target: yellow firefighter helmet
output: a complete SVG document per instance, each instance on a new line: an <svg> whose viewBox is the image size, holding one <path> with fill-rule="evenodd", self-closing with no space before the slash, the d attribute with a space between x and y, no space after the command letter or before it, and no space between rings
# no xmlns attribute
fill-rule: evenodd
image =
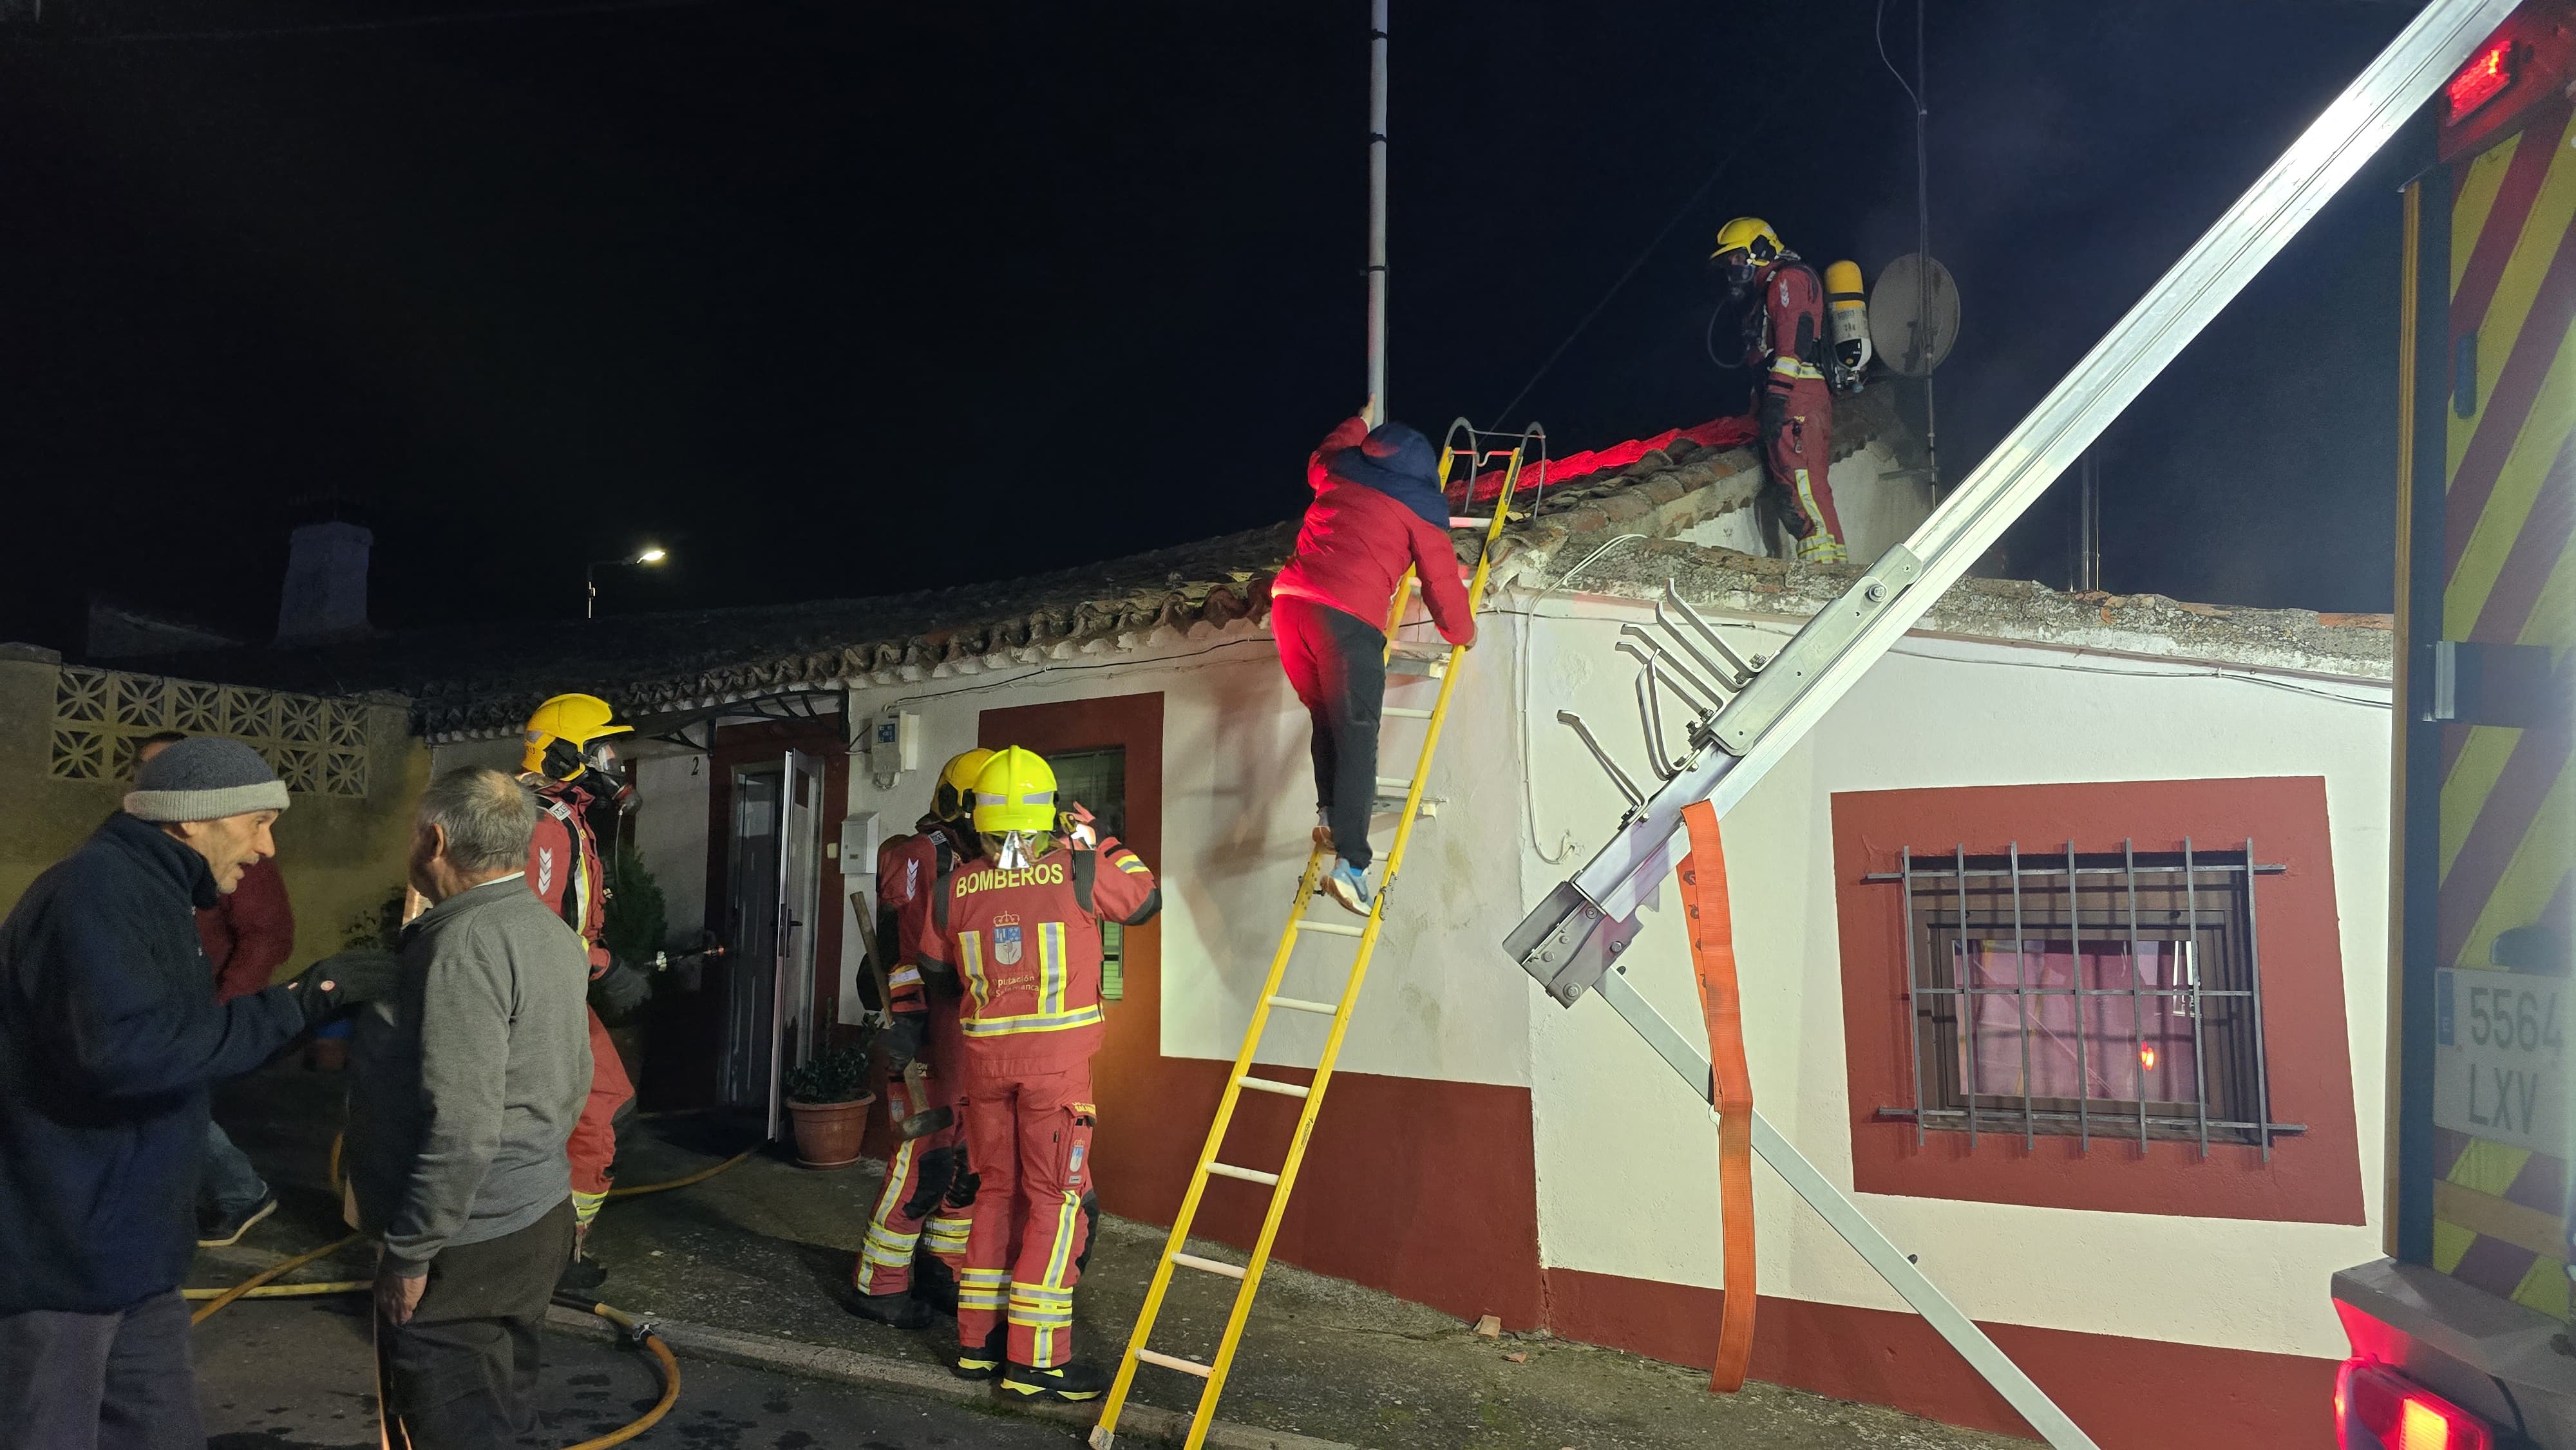
<svg viewBox="0 0 2576 1450"><path fill-rule="evenodd" d="M608 760L603 748L595 745L609 736L631 732L631 726L613 723L613 707L595 696L575 693L555 696L541 704L528 720L524 733L523 770L566 782L575 781L594 768L605 770Z"/></svg>
<svg viewBox="0 0 2576 1450"><path fill-rule="evenodd" d="M996 752L979 747L954 755L943 767L935 791L933 815L942 821L956 821L966 818L972 810L976 783L983 768Z"/></svg>
<svg viewBox="0 0 2576 1450"><path fill-rule="evenodd" d="M1766 221L1755 217L1739 217L1726 222L1717 233L1711 259L1716 261L1732 251L1745 250L1756 265L1766 265L1777 258L1784 249L1778 235Z"/></svg>
<svg viewBox="0 0 2576 1450"><path fill-rule="evenodd" d="M973 825L979 833L997 836L1012 832L1051 833L1057 822L1056 781L1050 765L1037 753L1015 746L993 753L976 778L974 790Z"/></svg>

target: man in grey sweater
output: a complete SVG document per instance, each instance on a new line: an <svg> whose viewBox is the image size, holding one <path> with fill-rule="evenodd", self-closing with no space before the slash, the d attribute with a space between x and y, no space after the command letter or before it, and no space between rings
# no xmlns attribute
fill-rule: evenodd
<svg viewBox="0 0 2576 1450"><path fill-rule="evenodd" d="M533 796L505 773L466 768L438 777L423 793L409 865L410 882L432 905L408 928L393 996L360 1013L352 1045L348 1176L362 1228L382 1241L376 1298L390 1404L417 1450L500 1445L533 1428L543 1314L574 1229L566 1141L588 1091L591 1070L585 1001L589 969L583 942L520 882L537 814Z"/></svg>

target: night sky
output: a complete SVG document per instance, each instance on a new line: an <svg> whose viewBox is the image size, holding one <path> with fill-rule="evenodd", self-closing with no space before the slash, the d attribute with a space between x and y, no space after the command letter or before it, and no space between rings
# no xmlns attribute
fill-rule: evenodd
<svg viewBox="0 0 2576 1450"><path fill-rule="evenodd" d="M1366 0L884 6L751 0L446 17L472 6L115 0L1 0L0 137L0 636L74 649L92 592L266 636L291 525L337 511L376 530L373 620L382 627L579 615L582 563L662 542L672 562L603 580L604 612L871 594L1005 578L1291 518L1312 441L1361 402ZM1394 2L1391 405L1422 428L1501 409L1642 250L1646 260L1517 408L1572 451L1740 410L1743 384L1702 353L1717 288L1703 261L1720 220L1761 213L1807 258L1880 265L1913 245L1911 114L1871 40L1874 4ZM2360 0L1941 0L1929 14L1933 248L1961 279L1964 338L1938 379L1943 475L1960 477L2404 23L2413 6ZM2222 602L2374 611L2391 601L2398 184L2423 158L2391 148L2131 411L2102 447L2108 587ZM2007 539L2011 574L2066 583L2066 512L2054 498ZM1911 73L1912 3L1892 0L1888 50Z"/></svg>

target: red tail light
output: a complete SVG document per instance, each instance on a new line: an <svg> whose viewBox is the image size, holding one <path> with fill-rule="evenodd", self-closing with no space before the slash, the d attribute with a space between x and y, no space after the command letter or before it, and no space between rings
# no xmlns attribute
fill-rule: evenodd
<svg viewBox="0 0 2576 1450"><path fill-rule="evenodd" d="M2365 1357L2345 1361L2339 1373L2334 1402L2338 1443L2346 1450L2493 1450L2493 1436L2487 1424L2392 1370Z"/></svg>
<svg viewBox="0 0 2576 1450"><path fill-rule="evenodd" d="M2446 86L2448 105L2447 120L2455 123L2476 111L2510 86L2518 68L2517 46L2511 39L2501 39L2491 43L2477 54Z"/></svg>

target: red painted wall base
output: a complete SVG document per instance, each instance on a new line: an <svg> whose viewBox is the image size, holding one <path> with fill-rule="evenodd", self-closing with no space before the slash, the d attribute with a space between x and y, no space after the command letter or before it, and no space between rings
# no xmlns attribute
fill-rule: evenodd
<svg viewBox="0 0 2576 1450"><path fill-rule="evenodd" d="M2104 1450L2334 1450L2331 1401L2335 1361L1992 1323L1984 1329ZM1884 1404L1954 1425L2025 1436L2034 1433L1921 1318L1909 1314L1762 1296L1751 1369L1752 1377L1843 1399ZM1712 1364L1723 1292L1568 1269L1550 1269L1544 1274L1549 1328L1556 1335L1703 1368Z"/></svg>

